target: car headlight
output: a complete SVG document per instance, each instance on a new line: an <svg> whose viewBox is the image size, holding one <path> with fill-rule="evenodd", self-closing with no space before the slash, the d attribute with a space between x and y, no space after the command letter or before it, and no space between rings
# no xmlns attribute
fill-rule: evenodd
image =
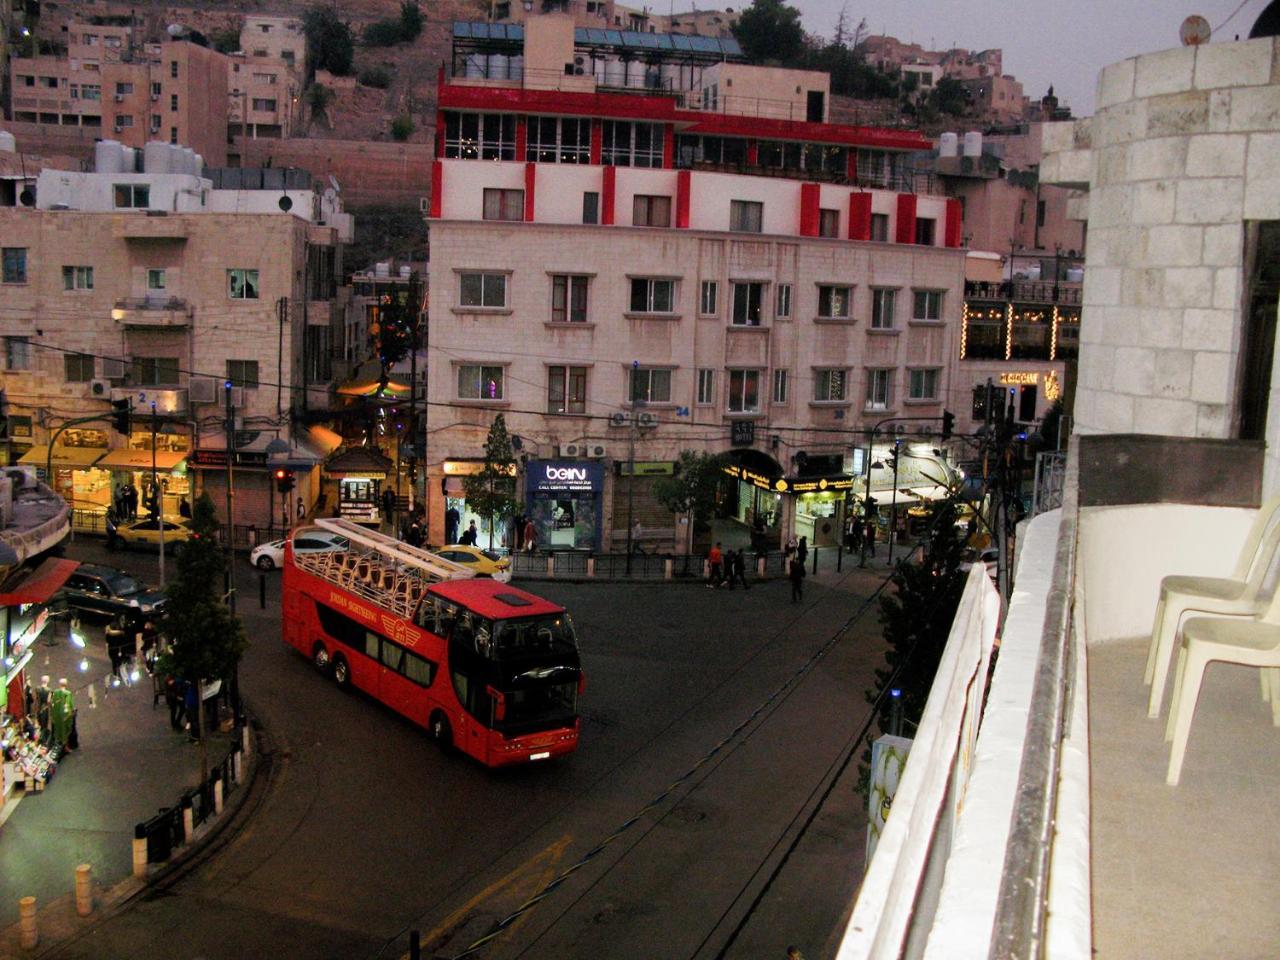
<svg viewBox="0 0 1280 960"><path fill-rule="evenodd" d="M140 606L140 602L135 598L131 598L128 602L128 605L135 608Z"/></svg>

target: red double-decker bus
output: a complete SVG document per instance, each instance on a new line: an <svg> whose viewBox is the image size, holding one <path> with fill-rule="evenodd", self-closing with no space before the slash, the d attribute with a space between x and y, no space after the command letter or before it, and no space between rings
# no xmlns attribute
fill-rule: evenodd
<svg viewBox="0 0 1280 960"><path fill-rule="evenodd" d="M342 687L357 688L425 728L432 738L493 767L541 760L573 752L579 739L577 700L583 682L576 636L571 618L562 607L507 584L475 577L470 569L344 520L317 519L334 544L333 550L293 550L294 532L286 543L282 603L284 639Z"/></svg>

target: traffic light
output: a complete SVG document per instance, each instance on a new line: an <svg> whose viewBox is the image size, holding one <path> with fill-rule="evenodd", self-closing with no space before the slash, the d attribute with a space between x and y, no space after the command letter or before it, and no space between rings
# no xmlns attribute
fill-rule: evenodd
<svg viewBox="0 0 1280 960"><path fill-rule="evenodd" d="M278 468L275 472L278 492L284 494L289 492L295 487L295 479L291 471L283 468Z"/></svg>
<svg viewBox="0 0 1280 960"><path fill-rule="evenodd" d="M131 401L127 399L112 400L111 422L114 430L128 437L131 431Z"/></svg>
<svg viewBox="0 0 1280 960"><path fill-rule="evenodd" d="M953 434L955 423L955 415L949 411L944 409L942 420L942 428L941 439L944 441L949 440Z"/></svg>

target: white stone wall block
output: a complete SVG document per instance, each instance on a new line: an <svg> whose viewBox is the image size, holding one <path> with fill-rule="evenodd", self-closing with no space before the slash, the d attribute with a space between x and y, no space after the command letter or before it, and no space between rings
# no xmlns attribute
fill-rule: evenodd
<svg viewBox="0 0 1280 960"><path fill-rule="evenodd" d="M1116 349L1101 345L1090 345L1086 351L1082 342L1081 361L1079 368L1080 384L1090 390L1103 389L1110 389L1114 383L1116 364Z"/></svg>
<svg viewBox="0 0 1280 960"><path fill-rule="evenodd" d="M1240 309L1240 294L1241 268L1219 268L1214 271L1214 284L1212 306L1225 310L1236 311Z"/></svg>
<svg viewBox="0 0 1280 960"><path fill-rule="evenodd" d="M1187 161L1188 144L1186 137L1161 137L1133 142L1128 147L1128 157L1127 178L1133 181L1171 178L1181 176Z"/></svg>
<svg viewBox="0 0 1280 960"><path fill-rule="evenodd" d="M1158 307L1164 305L1163 287L1164 279L1164 271L1159 269L1126 269L1122 279L1122 304L1144 307Z"/></svg>
<svg viewBox="0 0 1280 960"><path fill-rule="evenodd" d="M1097 86L1096 105L1099 110L1133 99L1136 68L1136 59L1131 58L1104 67L1099 76Z"/></svg>
<svg viewBox="0 0 1280 960"><path fill-rule="evenodd" d="M1246 143L1244 137L1221 134L1205 134L1189 138L1185 171L1189 177L1217 177L1240 176L1244 169Z"/></svg>
<svg viewBox="0 0 1280 960"><path fill-rule="evenodd" d="M1083 303L1087 305L1115 305L1120 303L1121 284L1123 271L1117 267L1090 266L1085 272L1082 291Z"/></svg>
<svg viewBox="0 0 1280 960"><path fill-rule="evenodd" d="M1208 102L1208 112L1206 120L1206 131L1213 133L1229 132L1231 128L1231 91L1227 89L1209 91Z"/></svg>
<svg viewBox="0 0 1280 960"><path fill-rule="evenodd" d="M1094 149L1099 149L1109 145L1138 139L1146 136L1148 107L1146 100L1132 100L1099 112L1093 119L1094 129Z"/></svg>
<svg viewBox="0 0 1280 960"><path fill-rule="evenodd" d="M1196 48L1194 75L1194 86L1202 89L1247 86L1270 83L1273 55L1271 39L1267 38L1240 42L1207 44Z"/></svg>
<svg viewBox="0 0 1280 960"><path fill-rule="evenodd" d="M1089 208L1090 212L1090 226L1128 226L1132 223L1133 186L1126 184L1101 187L1090 194Z"/></svg>
<svg viewBox="0 0 1280 960"><path fill-rule="evenodd" d="M1243 209L1243 181L1238 178L1204 178L1179 181L1176 186L1177 197L1175 211L1177 223L1226 223L1240 220Z"/></svg>
<svg viewBox="0 0 1280 960"><path fill-rule="evenodd" d="M1202 403L1196 405L1196 422L1195 436L1205 438L1226 438L1230 436L1230 411L1231 407L1227 404L1210 404Z"/></svg>
<svg viewBox="0 0 1280 960"><path fill-rule="evenodd" d="M1173 183L1165 180L1138 182L1133 188L1130 222L1137 224L1160 224L1173 222L1176 208L1176 190Z"/></svg>
<svg viewBox="0 0 1280 960"><path fill-rule="evenodd" d="M1231 375L1232 359L1230 354L1201 352L1195 355L1192 378L1192 399L1203 403L1222 404L1231 402Z"/></svg>
<svg viewBox="0 0 1280 960"><path fill-rule="evenodd" d="M1156 356L1153 396L1171 400L1189 400L1194 354L1184 350L1160 350Z"/></svg>
<svg viewBox="0 0 1280 960"><path fill-rule="evenodd" d="M1076 121L1061 121L1041 124L1041 146L1042 154L1064 151L1075 149L1075 127Z"/></svg>
<svg viewBox="0 0 1280 960"><path fill-rule="evenodd" d="M1118 376L1114 387L1126 393L1144 396L1153 395L1155 385L1156 351L1139 347L1122 347L1115 350L1115 362Z"/></svg>
<svg viewBox="0 0 1280 960"><path fill-rule="evenodd" d="M1182 345L1185 349L1199 351L1228 352L1234 347L1235 315L1232 310L1210 309L1188 309L1182 313Z"/></svg>
<svg viewBox="0 0 1280 960"><path fill-rule="evenodd" d="M1235 88L1231 92L1230 127L1231 131L1272 131L1280 129L1280 99L1275 86Z"/></svg>
<svg viewBox="0 0 1280 960"><path fill-rule="evenodd" d="M1142 433L1171 436L1185 435L1187 424L1194 421L1197 405L1189 401L1174 399L1143 398L1137 398L1135 405L1135 416L1137 427Z"/></svg>
<svg viewBox="0 0 1280 960"><path fill-rule="evenodd" d="M1215 286L1214 269L1196 266L1196 268L1171 268L1164 271L1163 290L1165 304L1171 307L1184 308L1207 308L1215 304Z"/></svg>
<svg viewBox="0 0 1280 960"><path fill-rule="evenodd" d="M1269 220L1280 219L1280 177L1269 179L1249 180L1246 186L1243 217L1247 220Z"/></svg>
<svg viewBox="0 0 1280 960"><path fill-rule="evenodd" d="M1242 262L1243 248L1243 231L1240 223L1218 225L1204 227L1203 263L1208 266L1237 266ZM1246 209L1248 205L1248 195L1246 190Z"/></svg>
<svg viewBox="0 0 1280 960"><path fill-rule="evenodd" d="M1198 266L1202 261L1203 239L1203 228L1198 226L1180 225L1153 226L1147 234L1143 262L1150 266Z"/></svg>
<svg viewBox="0 0 1280 960"><path fill-rule="evenodd" d="M1280 178L1280 132L1268 132L1248 135L1246 176L1249 180L1260 179L1274 180ZM1280 89L1276 89L1275 95L1280 100Z"/></svg>
<svg viewBox="0 0 1280 960"><path fill-rule="evenodd" d="M1091 401L1086 407L1086 415L1078 418L1095 432L1108 433L1124 433L1135 432L1138 428L1135 421L1135 397L1111 391L1098 391L1088 396ZM1077 397L1077 409L1084 396Z"/></svg>
<svg viewBox="0 0 1280 960"><path fill-rule="evenodd" d="M1101 328L1098 338L1100 343L1117 347L1141 345L1141 315L1144 308L1129 306L1107 307L1096 320ZM1099 312L1096 308L1093 313Z"/></svg>
<svg viewBox="0 0 1280 960"><path fill-rule="evenodd" d="M1154 348L1181 348L1183 339L1183 311L1176 309L1152 307L1134 308L1135 315L1132 324L1134 335L1132 342Z"/></svg>
<svg viewBox="0 0 1280 960"><path fill-rule="evenodd" d="M1202 133L1207 130L1209 118L1209 96L1208 92L1195 90L1155 97L1147 101L1146 136L1178 136Z"/></svg>
<svg viewBox="0 0 1280 960"><path fill-rule="evenodd" d="M1193 82L1195 63L1195 47L1180 47L1142 56L1137 59L1134 83L1134 96L1140 98L1177 92L1189 89Z"/></svg>
<svg viewBox="0 0 1280 960"><path fill-rule="evenodd" d="M1112 184L1123 183L1130 179L1129 170L1129 144L1117 144L1091 152L1094 164L1090 182L1094 188ZM1061 183L1062 164L1055 172L1058 176L1054 180L1046 182Z"/></svg>

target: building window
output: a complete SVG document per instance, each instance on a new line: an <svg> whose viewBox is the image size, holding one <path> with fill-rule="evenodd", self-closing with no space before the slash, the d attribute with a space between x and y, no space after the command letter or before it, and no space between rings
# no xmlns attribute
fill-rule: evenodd
<svg viewBox="0 0 1280 960"><path fill-rule="evenodd" d="M179 74L179 65L177 61L170 61L170 76L173 78L177 78Z"/></svg>
<svg viewBox="0 0 1280 960"><path fill-rule="evenodd" d="M786 404L788 399L788 371L784 369L774 369L773 374L772 399L773 404Z"/></svg>
<svg viewBox="0 0 1280 960"><path fill-rule="evenodd" d="M178 127L170 127L170 132L169 143L176 145L178 144Z"/></svg>
<svg viewBox="0 0 1280 960"><path fill-rule="evenodd" d="M627 121L605 120L602 124L602 163L606 165L657 168L663 167L664 137L662 124Z"/></svg>
<svg viewBox="0 0 1280 960"><path fill-rule="evenodd" d="M715 369L703 368L698 370L697 391L697 405L712 405L715 401Z"/></svg>
<svg viewBox="0 0 1280 960"><path fill-rule="evenodd" d="M277 108L277 100L266 98L252 98L252 110L263 112L275 112Z"/></svg>
<svg viewBox="0 0 1280 960"><path fill-rule="evenodd" d="M585 323L588 317L588 277L579 275L552 275L552 322Z"/></svg>
<svg viewBox="0 0 1280 960"><path fill-rule="evenodd" d="M896 290L880 288L872 291L873 301L872 306L871 329L888 330L895 329L895 316Z"/></svg>
<svg viewBox="0 0 1280 960"><path fill-rule="evenodd" d="M599 192L584 192L583 197L583 209L582 222L585 224L599 224Z"/></svg>
<svg viewBox="0 0 1280 960"><path fill-rule="evenodd" d="M891 405L892 399L891 395L892 369L872 369L867 371L866 410L887 410Z"/></svg>
<svg viewBox="0 0 1280 960"><path fill-rule="evenodd" d="M118 96L129 95L134 92L133 84L130 82L117 82L115 85L115 91Z"/></svg>
<svg viewBox="0 0 1280 960"><path fill-rule="evenodd" d="M166 290L166 271L163 269L150 268L147 272L147 290Z"/></svg>
<svg viewBox="0 0 1280 960"><path fill-rule="evenodd" d="M733 282L732 287L732 324L743 326L761 326L762 318L764 284L760 282Z"/></svg>
<svg viewBox="0 0 1280 960"><path fill-rule="evenodd" d="M94 285L93 278L93 266L63 266L62 271L64 291L81 290L92 290Z"/></svg>
<svg viewBox="0 0 1280 960"><path fill-rule="evenodd" d="M179 381L179 372L178 359L174 357L157 357L153 358L135 358L132 364L132 380L135 385L146 386L160 386L177 385Z"/></svg>
<svg viewBox="0 0 1280 960"><path fill-rule="evenodd" d="M842 402L846 400L847 371L843 369L819 369L814 371L814 402Z"/></svg>
<svg viewBox="0 0 1280 960"><path fill-rule="evenodd" d="M504 370L503 366L475 365L461 365L458 369L458 391L457 395L459 399L498 401L504 399Z"/></svg>
<svg viewBox="0 0 1280 960"><path fill-rule="evenodd" d="M909 371L909 388L908 399L921 401L938 399L938 369L930 369L917 369Z"/></svg>
<svg viewBox="0 0 1280 960"><path fill-rule="evenodd" d="M631 402L660 403L670 403L671 391L671 369L638 367L631 370L631 381L630 398Z"/></svg>
<svg viewBox="0 0 1280 960"><path fill-rule="evenodd" d="M516 119L515 115L445 112L445 158L457 159L515 160Z"/></svg>
<svg viewBox="0 0 1280 960"><path fill-rule="evenodd" d="M1036 219L1036 225L1041 228L1045 226L1046 216L1046 200L1037 200Z"/></svg>
<svg viewBox="0 0 1280 960"><path fill-rule="evenodd" d="M80 383L91 381L94 377L94 357L91 355L75 353L64 354L65 381L69 382Z"/></svg>
<svg viewBox="0 0 1280 960"><path fill-rule="evenodd" d="M839 233L840 215L838 210L834 209L821 209L819 212L819 236L826 238L839 238Z"/></svg>
<svg viewBox="0 0 1280 960"><path fill-rule="evenodd" d="M226 364L226 379L231 382L233 386L255 389L259 386L259 379L258 360L243 360L227 359Z"/></svg>
<svg viewBox="0 0 1280 960"><path fill-rule="evenodd" d="M526 162L586 164L590 162L590 118L529 117L527 123L527 137Z"/></svg>
<svg viewBox="0 0 1280 960"><path fill-rule="evenodd" d="M918 245L926 245L930 246L934 245L935 239L935 229L936 221L931 218L918 218L915 223L915 243Z"/></svg>
<svg viewBox="0 0 1280 960"><path fill-rule="evenodd" d="M758 233L762 232L763 202L731 200L730 219L730 231L737 232L749 232Z"/></svg>
<svg viewBox="0 0 1280 960"><path fill-rule="evenodd" d="M942 303L943 291L916 290L913 294L913 319L919 321L940 321L942 317Z"/></svg>
<svg viewBox="0 0 1280 960"><path fill-rule="evenodd" d="M259 271L255 269L236 268L227 270L228 288L228 294L231 299L259 299Z"/></svg>
<svg viewBox="0 0 1280 960"><path fill-rule="evenodd" d="M170 103L171 111L177 112L179 108L178 103L179 101L178 94L174 93L175 94L171 94Z"/></svg>
<svg viewBox="0 0 1280 960"><path fill-rule="evenodd" d="M158 100L162 93L162 87L161 83L157 81L153 81L150 85L150 95L153 100Z"/></svg>
<svg viewBox="0 0 1280 960"><path fill-rule="evenodd" d="M790 318L792 310L792 285L788 283L778 285L777 289L776 308L775 314L778 319Z"/></svg>
<svg viewBox="0 0 1280 960"><path fill-rule="evenodd" d="M5 247L0 254L2 261L2 279L4 283L19 284L27 282L27 248Z"/></svg>
<svg viewBox="0 0 1280 960"><path fill-rule="evenodd" d="M150 132L153 134L158 134L162 127L162 119L160 115L156 114L152 114L150 118Z"/></svg>
<svg viewBox="0 0 1280 960"><path fill-rule="evenodd" d="M9 336L5 338L6 369L13 371L29 370L31 366L30 353L30 343L28 337Z"/></svg>
<svg viewBox="0 0 1280 960"><path fill-rule="evenodd" d="M630 313L674 313L674 295L675 281L668 279L640 278L631 278Z"/></svg>
<svg viewBox="0 0 1280 960"><path fill-rule="evenodd" d="M850 319L850 305L852 297L852 287L835 285L818 285L818 319Z"/></svg>
<svg viewBox="0 0 1280 960"><path fill-rule="evenodd" d="M701 282L699 309L700 315L715 316L718 311L718 281L705 280Z"/></svg>
<svg viewBox="0 0 1280 960"><path fill-rule="evenodd" d="M483 219L488 220L522 221L524 217L524 190L486 188L483 192Z"/></svg>
<svg viewBox="0 0 1280 960"><path fill-rule="evenodd" d="M548 369L548 413L571 414L582 414L586 412L587 367L581 366L553 366Z"/></svg>
<svg viewBox="0 0 1280 960"><path fill-rule="evenodd" d="M633 226L656 227L669 227L671 222L670 217L671 200L669 196L645 195L636 194L633 200Z"/></svg>
<svg viewBox="0 0 1280 960"><path fill-rule="evenodd" d="M728 391L728 410L733 413L747 413L758 412L760 408L759 389L760 370L730 370L729 374Z"/></svg>
<svg viewBox="0 0 1280 960"><path fill-rule="evenodd" d="M507 275L503 273L489 273L470 272L460 274L460 305L464 307L503 308L507 307Z"/></svg>
<svg viewBox="0 0 1280 960"><path fill-rule="evenodd" d="M126 114L114 114L114 124L116 128L128 128L134 126L134 116Z"/></svg>
<svg viewBox="0 0 1280 960"><path fill-rule="evenodd" d="M114 196L114 207L119 208L147 208L149 204L149 184L117 184L113 186Z"/></svg>
<svg viewBox="0 0 1280 960"><path fill-rule="evenodd" d="M871 217L870 230L870 240L878 242L889 242L889 216L885 214L872 213Z"/></svg>

